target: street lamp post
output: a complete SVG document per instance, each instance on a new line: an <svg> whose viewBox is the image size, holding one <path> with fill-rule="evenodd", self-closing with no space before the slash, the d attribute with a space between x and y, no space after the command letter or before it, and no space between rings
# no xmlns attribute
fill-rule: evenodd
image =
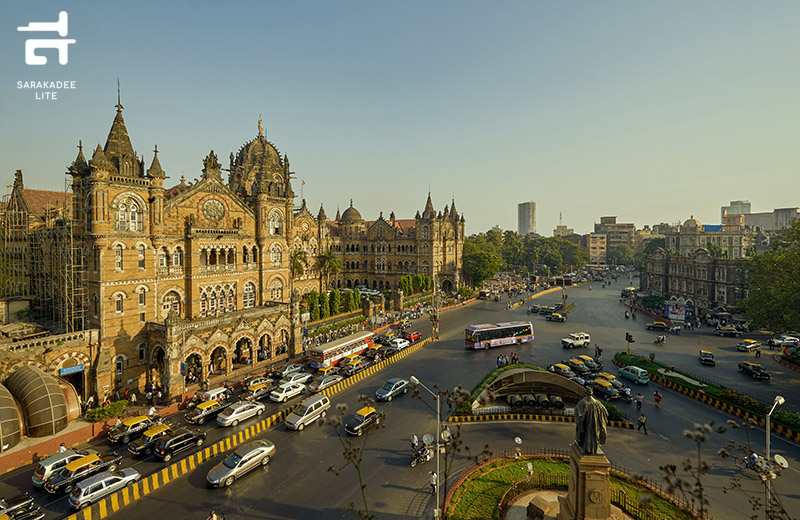
<svg viewBox="0 0 800 520"><path fill-rule="evenodd" d="M411 376L410 380L413 384L418 385L425 389L430 394L435 397L437 405L437 422L436 445L436 505L434 511L434 518L437 519L440 517L440 500L439 489L440 491L439 480L441 479L440 468L440 438L441 434L440 430L441 424L440 399L439 394L432 391L418 380L415 376Z"/></svg>
<svg viewBox="0 0 800 520"><path fill-rule="evenodd" d="M766 447L765 456L767 465L771 464L770 457L771 420L771 415L778 405L782 405L785 401L784 397L779 395L775 397L773 405L769 412L766 415ZM770 494L770 474L767 473L766 487L765 518L769 520L770 504L771 497Z"/></svg>

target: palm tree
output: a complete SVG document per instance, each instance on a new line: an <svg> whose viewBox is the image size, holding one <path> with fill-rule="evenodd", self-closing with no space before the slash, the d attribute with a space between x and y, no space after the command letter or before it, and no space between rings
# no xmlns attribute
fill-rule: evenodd
<svg viewBox="0 0 800 520"><path fill-rule="evenodd" d="M323 254L319 256L318 260L320 273L320 294L323 290L327 291L327 285L329 281L329 276L332 274L337 274L342 271L343 267L341 259L337 256L333 250L329 248ZM323 285L323 275L324 277L324 288Z"/></svg>
<svg viewBox="0 0 800 520"><path fill-rule="evenodd" d="M303 275L308 265L307 253L299 249L291 251L289 264L290 274L290 286L291 295L290 301L293 301L294 293L294 281L296 277Z"/></svg>

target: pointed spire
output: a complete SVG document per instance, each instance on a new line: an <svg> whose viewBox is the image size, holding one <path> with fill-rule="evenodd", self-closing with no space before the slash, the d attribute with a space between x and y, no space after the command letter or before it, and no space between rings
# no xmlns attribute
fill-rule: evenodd
<svg viewBox="0 0 800 520"><path fill-rule="evenodd" d="M393 210L390 214L390 219L391 221L395 221L396 219L394 211Z"/></svg>
<svg viewBox="0 0 800 520"><path fill-rule="evenodd" d="M451 210L450 210L452 218L457 221L458 217L458 216L454 199L454 197L451 201Z"/></svg>
<svg viewBox="0 0 800 520"><path fill-rule="evenodd" d="M155 145L154 152L154 157L150 167L148 170L148 176L155 178L165 178L165 173L162 168L159 161L158 156L158 152L157 145Z"/></svg>
<svg viewBox="0 0 800 520"><path fill-rule="evenodd" d="M335 218L335 219L337 222L341 220L341 216L340 211L338 205L337 208L337 212Z"/></svg>
<svg viewBox="0 0 800 520"><path fill-rule="evenodd" d="M125 108L121 105L120 86L119 77L117 81L118 93L118 101L116 105L115 105L117 109L117 113L121 113L122 109Z"/></svg>
<svg viewBox="0 0 800 520"><path fill-rule="evenodd" d="M320 222L324 222L328 219L326 215L322 204L321 203L320 208L320 209L318 213L317 220Z"/></svg>
<svg viewBox="0 0 800 520"><path fill-rule="evenodd" d="M261 119L261 114L259 114L258 123L258 136L259 138L263 138L264 136L262 118Z"/></svg>
<svg viewBox="0 0 800 520"><path fill-rule="evenodd" d="M421 220L421 216L419 210L416 211L415 219L419 220L420 218Z"/></svg>
<svg viewBox="0 0 800 520"><path fill-rule="evenodd" d="M300 210L307 210L306 200L303 197Z"/></svg>
<svg viewBox="0 0 800 520"><path fill-rule="evenodd" d="M78 147L79 151L77 155L75 160L72 165L68 171L80 174L88 170L88 164L83 153L82 148L82 142L80 139Z"/></svg>
<svg viewBox="0 0 800 520"><path fill-rule="evenodd" d="M428 192L428 196L424 210L422 214L422 218L426 219L430 219L434 218L436 214L432 202L430 192Z"/></svg>
<svg viewBox="0 0 800 520"><path fill-rule="evenodd" d="M89 162L89 166L99 170L103 170L108 171L114 168L113 164L109 161L100 145L98 144L93 154L92 158Z"/></svg>
<svg viewBox="0 0 800 520"><path fill-rule="evenodd" d="M135 177L140 176L141 172L136 155L133 149L124 121L122 114L123 105L122 107L119 97L119 86L118 89L118 102L116 106L117 111L110 130L103 150L106 157L117 170L120 173ZM126 163L130 168L120 167Z"/></svg>
<svg viewBox="0 0 800 520"><path fill-rule="evenodd" d="M351 197L350 202L350 206L352 209L353 205L353 200Z"/></svg>
<svg viewBox="0 0 800 520"><path fill-rule="evenodd" d="M23 187L23 179L22 170L18 168L15 173L14 188L18 188L22 189Z"/></svg>
<svg viewBox="0 0 800 520"><path fill-rule="evenodd" d="M379 219L380 220L384 220L383 216L383 212L381 211L380 210Z"/></svg>

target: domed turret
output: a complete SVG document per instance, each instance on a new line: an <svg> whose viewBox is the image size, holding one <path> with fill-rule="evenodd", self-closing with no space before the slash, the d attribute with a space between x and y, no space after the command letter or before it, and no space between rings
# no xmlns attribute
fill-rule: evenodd
<svg viewBox="0 0 800 520"><path fill-rule="evenodd" d="M692 216L684 222L683 227L683 228L690 229L697 229L701 228L701 223L696 219Z"/></svg>
<svg viewBox="0 0 800 520"><path fill-rule="evenodd" d="M229 184L232 190L243 196L253 195L255 193L267 193L271 195L284 196L284 187L288 180L287 162L283 160L276 147L264 137L262 120L259 117L258 128L258 134L256 138L244 144L230 163Z"/></svg>
<svg viewBox="0 0 800 520"><path fill-rule="evenodd" d="M352 199L350 202L350 207L345 210L341 217L341 222L344 224L349 224L358 223L364 221L359 211L353 207Z"/></svg>

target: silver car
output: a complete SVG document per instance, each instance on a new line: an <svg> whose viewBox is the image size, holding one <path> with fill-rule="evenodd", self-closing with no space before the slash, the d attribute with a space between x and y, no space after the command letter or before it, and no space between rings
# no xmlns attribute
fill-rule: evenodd
<svg viewBox="0 0 800 520"><path fill-rule="evenodd" d="M222 426L237 426L240 421L247 419L256 415L260 415L265 411L266 407L264 404L257 401L241 401L231 405L221 412L217 417L217 423Z"/></svg>
<svg viewBox="0 0 800 520"><path fill-rule="evenodd" d="M314 393L318 392L343 380L345 378L342 376L337 374L335 375L326 376L319 381L310 383L307 388L310 392Z"/></svg>
<svg viewBox="0 0 800 520"><path fill-rule="evenodd" d="M301 385L286 383L284 383L270 393L270 399L276 402L284 402L291 398L301 394L305 391L305 387Z"/></svg>
<svg viewBox="0 0 800 520"><path fill-rule="evenodd" d="M305 384L309 382L313 379L313 375L309 373L301 373L295 373L288 376L281 381L281 384L287 383L296 384Z"/></svg>
<svg viewBox="0 0 800 520"><path fill-rule="evenodd" d="M121 489L130 484L139 480L140 474L136 469L130 468L125 468L114 472L105 471L90 477L82 481L76 485L69 497L69 502L72 507L77 510L88 506L106 496Z"/></svg>
<svg viewBox="0 0 800 520"><path fill-rule="evenodd" d="M259 466L266 466L276 450L275 446L272 442L265 440L259 440L245 443L239 447L230 455L210 470L207 475L207 481L210 487L230 486L236 479L255 468Z"/></svg>

